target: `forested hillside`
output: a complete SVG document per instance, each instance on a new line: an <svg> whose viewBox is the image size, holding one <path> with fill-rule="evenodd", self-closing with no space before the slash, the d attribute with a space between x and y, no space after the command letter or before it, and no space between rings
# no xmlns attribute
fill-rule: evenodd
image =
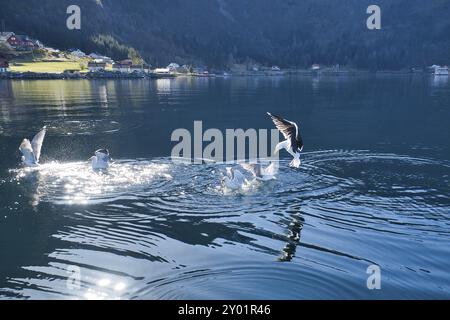
<svg viewBox="0 0 450 320"><path fill-rule="evenodd" d="M4 20L7 29L19 33L24 33L37 38L49 45L63 49L76 47L88 52L97 51L119 58L127 56L132 48L136 49L145 60L154 65L164 65L171 61L182 63L203 63L210 66L224 66L249 60L269 65L308 67L313 63L346 65L359 68L374 69L399 69L407 67L450 63L450 1L446 0L218 0L0 0L0 19ZM82 31L71 31L66 28L66 8L72 4L78 4L82 11ZM382 30L371 30L366 29L367 7L371 4L378 4L382 10Z"/></svg>

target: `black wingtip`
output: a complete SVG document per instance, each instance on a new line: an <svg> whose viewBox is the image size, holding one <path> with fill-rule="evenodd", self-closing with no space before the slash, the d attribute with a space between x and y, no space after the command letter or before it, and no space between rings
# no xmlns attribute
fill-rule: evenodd
<svg viewBox="0 0 450 320"><path fill-rule="evenodd" d="M105 148L104 149L100 149L95 152L96 153L101 153L107 155L109 155L109 150Z"/></svg>

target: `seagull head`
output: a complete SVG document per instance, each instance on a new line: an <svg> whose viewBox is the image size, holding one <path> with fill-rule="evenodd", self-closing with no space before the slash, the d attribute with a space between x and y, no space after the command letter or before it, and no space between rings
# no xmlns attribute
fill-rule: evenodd
<svg viewBox="0 0 450 320"><path fill-rule="evenodd" d="M100 154L109 155L109 150L105 148L103 149L98 149L96 152L95 150L95 154L100 153Z"/></svg>
<svg viewBox="0 0 450 320"><path fill-rule="evenodd" d="M96 156L107 162L113 161L112 160L111 156L110 158L109 150L105 148L104 149L100 149L96 151L95 152L95 156Z"/></svg>

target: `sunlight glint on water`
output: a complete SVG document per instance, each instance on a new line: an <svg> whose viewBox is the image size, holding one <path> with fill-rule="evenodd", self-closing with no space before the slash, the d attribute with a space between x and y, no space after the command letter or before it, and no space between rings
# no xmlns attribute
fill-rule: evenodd
<svg viewBox="0 0 450 320"><path fill-rule="evenodd" d="M14 82L0 82L0 210L1 297L82 299L207 298L262 299L341 298L450 298L450 288L447 273L450 268L450 157L448 123L450 99L450 85L421 79L386 78L284 78L179 79L156 81L27 82L25 86ZM232 192L222 189L220 181L230 164L187 165L170 161L170 133L177 128L192 128L194 120L203 120L206 128L273 128L266 111L276 112L300 123L305 142L301 168L297 171L288 167L290 159L283 154L277 179L266 183L252 182L248 189ZM42 167L33 169L21 168L15 152L22 138L29 137L44 124L50 128L43 148ZM87 161L95 149L108 147L115 161L106 172L94 172ZM367 266L377 264L382 269L382 291L367 290ZM71 270L80 270L79 286L71 286ZM62 84L66 89L63 95L55 93Z"/></svg>

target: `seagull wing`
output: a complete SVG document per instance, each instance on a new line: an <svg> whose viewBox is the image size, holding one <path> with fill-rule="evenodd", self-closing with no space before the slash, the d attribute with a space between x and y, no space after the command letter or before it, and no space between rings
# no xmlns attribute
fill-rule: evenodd
<svg viewBox="0 0 450 320"><path fill-rule="evenodd" d="M257 164L253 164L243 163L242 162L241 167L244 169L250 172L256 177L262 177L262 174L261 165Z"/></svg>
<svg viewBox="0 0 450 320"><path fill-rule="evenodd" d="M289 141L291 146L294 153L298 151L303 149L303 141L296 123L286 120L278 116L267 113L271 118L276 127L283 135L285 139Z"/></svg>
<svg viewBox="0 0 450 320"><path fill-rule="evenodd" d="M46 128L45 126L42 130L35 135L31 143L32 150L34 154L36 163L39 162L41 151L42 146L46 133Z"/></svg>
<svg viewBox="0 0 450 320"><path fill-rule="evenodd" d="M23 156L23 159L25 162L32 163L35 161L35 157L34 155L32 146L29 140L28 139L24 139L19 147L19 149L21 152Z"/></svg>

